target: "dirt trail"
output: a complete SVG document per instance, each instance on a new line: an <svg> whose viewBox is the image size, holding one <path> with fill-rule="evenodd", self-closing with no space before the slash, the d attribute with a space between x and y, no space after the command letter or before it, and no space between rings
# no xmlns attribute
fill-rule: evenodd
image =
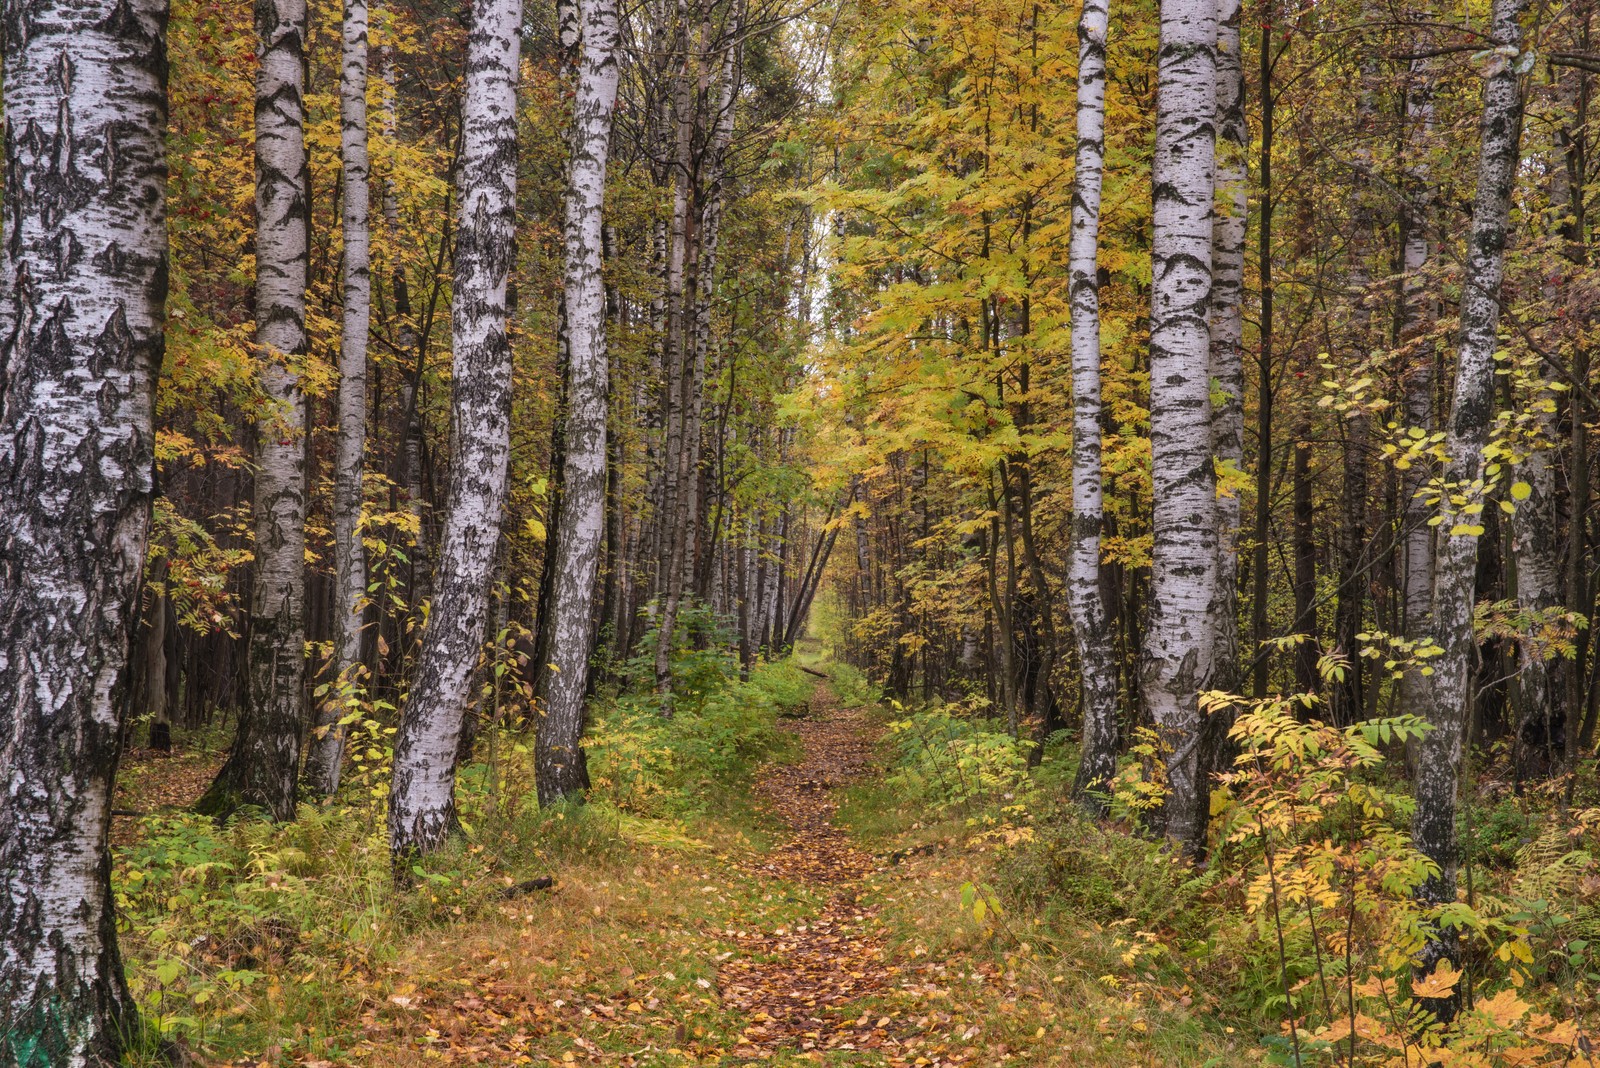
<svg viewBox="0 0 1600 1068"><path fill-rule="evenodd" d="M871 729L858 710L841 709L824 685L813 698L813 715L795 725L805 753L801 763L768 768L756 786L765 806L787 825L792 836L758 865L759 874L830 887L833 892L818 915L792 927L768 932L742 932L737 939L743 954L722 966L718 978L725 1003L748 1014L750 1023L732 1054L755 1059L782 1048L803 1050L880 1050L891 1056L903 1043L892 1031L892 1020L864 1010L858 1001L896 990L903 969L889 964L882 929L871 909L858 903L863 879L878 867L875 859L852 845L847 834L831 822L838 805L832 792L865 775L872 755Z"/></svg>

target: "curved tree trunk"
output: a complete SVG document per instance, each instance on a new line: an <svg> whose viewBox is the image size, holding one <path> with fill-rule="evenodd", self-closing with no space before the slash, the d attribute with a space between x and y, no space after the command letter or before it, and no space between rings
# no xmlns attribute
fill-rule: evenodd
<svg viewBox="0 0 1600 1068"><path fill-rule="evenodd" d="M1450 486L1470 486L1483 475L1483 450L1494 413L1496 344L1511 194L1519 160L1522 102L1517 66L1521 61L1519 20L1525 0L1493 0L1490 33L1495 49L1485 83L1476 194L1467 249L1454 396L1446 428L1444 479ZM1418 898L1429 906L1456 901L1456 827L1458 783L1472 700L1474 639L1472 619L1481 516L1461 510L1483 500L1467 492L1468 504L1452 505L1449 493L1443 496L1433 599L1433 635L1442 652L1433 661L1432 685L1421 688L1419 711L1432 726L1416 747L1414 843L1440 870L1419 889ZM1420 969L1427 974L1440 959L1456 960L1459 952L1454 932L1445 929L1424 947ZM1453 1015L1453 1001L1433 1005L1443 1016Z"/></svg>
<svg viewBox="0 0 1600 1068"><path fill-rule="evenodd" d="M306 776L311 789L328 796L338 789L344 749L344 695L357 685L366 599L367 571L361 528L365 442L367 348L371 306L368 132L366 99L368 78L368 13L366 0L345 0L342 34L341 143L344 250L344 296L338 400L338 436L333 505L335 561L335 657L329 695L319 711L318 734L314 737Z"/></svg>
<svg viewBox="0 0 1600 1068"><path fill-rule="evenodd" d="M1150 350L1153 531L1151 599L1142 673L1145 698L1165 751L1168 785L1165 816L1167 836L1188 852L1203 848L1208 814L1205 781L1199 758L1202 725L1197 696L1210 677L1212 660L1211 605L1216 586L1217 534L1209 385L1216 93L1216 0L1162 0L1158 64L1158 99L1153 179L1155 189Z"/></svg>
<svg viewBox="0 0 1600 1068"><path fill-rule="evenodd" d="M166 4L161 0L69 4L33 0L6 5L3 65L6 171L0 249L0 546L0 763L8 784L0 793L0 1063L31 1068L114 1064L136 1021L123 976L110 891L107 839L131 637L135 627L153 491L153 382L162 359L167 267L165 218Z"/></svg>
<svg viewBox="0 0 1600 1068"><path fill-rule="evenodd" d="M307 13L305 0L264 0L255 7L259 60L256 85L256 193L256 339L263 356L262 387L276 405L271 416L258 430L254 506L255 532L248 688L229 758L196 809L221 818L244 806L258 806L274 819L293 819L304 709L305 479L304 403L296 364L306 355L305 301L308 267L308 167L304 136L304 84Z"/></svg>
<svg viewBox="0 0 1600 1068"><path fill-rule="evenodd" d="M1098 278L1098 237L1105 141L1106 40L1109 16L1107 0L1085 0L1079 25L1076 170L1069 258L1073 399L1072 450L1073 473L1071 549L1067 590L1080 664L1083 725L1082 756L1074 790L1081 796L1104 789L1116 771L1117 721L1117 671L1101 588L1102 470L1101 405L1101 359Z"/></svg>
<svg viewBox="0 0 1600 1068"><path fill-rule="evenodd" d="M458 187L459 212L452 303L452 465L434 598L413 683L397 737L388 819L391 849L397 860L436 850L459 829L454 799L454 784L462 722L484 634L491 569L499 537L510 450L511 353L507 329L507 283L513 259L516 180L516 88L521 16L521 0L474 0L467 50Z"/></svg>
<svg viewBox="0 0 1600 1068"><path fill-rule="evenodd" d="M536 778L541 805L578 793L587 785L581 746L586 681L593 642L596 575L605 528L608 369L605 296L602 274L602 226L607 160L619 75L616 53L619 29L616 0L579 0L581 53L573 119L565 219L564 302L567 339L567 410L565 424L564 473L552 591L550 669L543 674L544 717L536 734Z"/></svg>

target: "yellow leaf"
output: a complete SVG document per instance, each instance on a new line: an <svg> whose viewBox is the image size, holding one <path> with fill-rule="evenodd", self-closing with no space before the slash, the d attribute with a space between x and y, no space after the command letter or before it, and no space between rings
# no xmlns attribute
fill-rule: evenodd
<svg viewBox="0 0 1600 1068"><path fill-rule="evenodd" d="M1456 987L1460 979L1460 974L1449 961L1440 961L1433 973L1415 982L1413 986L1413 997L1435 999L1446 997Z"/></svg>

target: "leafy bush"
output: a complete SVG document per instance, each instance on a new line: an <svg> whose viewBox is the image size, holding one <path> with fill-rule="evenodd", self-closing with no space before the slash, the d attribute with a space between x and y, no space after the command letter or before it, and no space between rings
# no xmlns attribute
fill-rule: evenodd
<svg viewBox="0 0 1600 1068"><path fill-rule="evenodd" d="M826 668L834 693L843 707L854 708L876 705L882 701L882 689L857 668L843 661L829 663Z"/></svg>
<svg viewBox="0 0 1600 1068"><path fill-rule="evenodd" d="M1003 851L997 863L996 884L1006 896L1031 904L1046 920L1058 920L1066 927L1081 925L1084 918L1106 926L1128 920L1139 930L1168 932L1184 940L1204 940L1211 917L1206 895L1217 875L1198 871L1175 858L1162 843L1129 835L1088 818L1074 805L1064 803L1044 809L1033 822L1033 834L1023 847Z"/></svg>
<svg viewBox="0 0 1600 1068"><path fill-rule="evenodd" d="M1495 868L1511 868L1516 862L1519 851L1532 840L1533 832L1528 814L1524 812L1513 797L1508 797L1486 810L1469 811L1465 805L1461 814L1459 832L1463 850L1479 865Z"/></svg>
<svg viewBox="0 0 1600 1068"><path fill-rule="evenodd" d="M129 960L130 987L141 1006L146 1024L160 1036L198 1042L236 1015L250 1011L249 989L284 972L317 977L342 962L371 962L403 930L478 909L497 887L480 851L467 846L431 860L417 894L394 894L387 846L368 808L340 805L324 809L303 805L296 822L279 824L241 818L223 826L208 818L189 814L145 817L140 837L114 852L113 889ZM328 1013L327 986L316 996L304 983L283 985L280 995L291 1000L304 996L306 1014Z"/></svg>
<svg viewBox="0 0 1600 1068"><path fill-rule="evenodd" d="M771 692L785 693L777 675L768 675L760 682L724 677L722 686L676 705L674 715L664 718L652 698L629 694L596 711L596 721L586 742L591 778L597 795L612 802L621 811L637 815L680 818L695 815L748 782L759 762L775 754L784 740L776 725L779 703Z"/></svg>
<svg viewBox="0 0 1600 1068"><path fill-rule="evenodd" d="M975 715L971 705L938 706L889 723L889 740L895 755L888 785L903 797L919 799L931 808L945 810L958 807L969 817L979 805L1012 803L1031 790L1027 755L1034 742L1014 740L996 721Z"/></svg>
<svg viewBox="0 0 1600 1068"><path fill-rule="evenodd" d="M763 661L756 664L751 671L748 685L777 708L787 711L796 709L806 705L814 687L810 679L791 657L772 662Z"/></svg>
<svg viewBox="0 0 1600 1068"><path fill-rule="evenodd" d="M1586 940L1561 935L1573 918L1550 907L1550 895L1575 889L1595 869L1588 851L1574 849L1566 832L1541 837L1517 856L1523 874L1504 897L1481 894L1433 906L1417 901L1417 891L1438 869L1412 847L1406 824L1416 802L1385 780L1385 748L1420 736L1428 725L1411 716L1376 719L1341 728L1299 718L1308 701L1302 697L1249 700L1212 694L1202 700L1208 708L1231 707L1238 715L1231 735L1243 750L1235 772L1224 778L1232 798L1223 816L1223 833L1245 875L1245 911L1279 953L1280 991L1274 1006L1285 1016L1284 1039L1275 1062L1303 1063L1305 1054L1347 1065L1393 1063L1396 1050L1408 1062L1496 1066L1564 1064L1579 1037L1577 1021L1558 1022L1523 997L1538 975L1539 942L1561 951L1543 972L1559 963L1587 983ZM1499 811L1486 824L1494 829L1511 822ZM1472 964L1469 979L1456 960Z"/></svg>

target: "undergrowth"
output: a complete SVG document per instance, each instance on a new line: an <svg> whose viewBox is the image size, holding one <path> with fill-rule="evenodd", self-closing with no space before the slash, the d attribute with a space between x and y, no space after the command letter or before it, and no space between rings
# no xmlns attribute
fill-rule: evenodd
<svg viewBox="0 0 1600 1068"><path fill-rule="evenodd" d="M789 737L777 729L779 713L804 704L812 686L790 662L760 663L744 681L730 656L686 650L675 661L682 684L673 716L661 717L650 695L626 688L594 702L586 745L593 787L588 802L540 810L533 787L532 739L510 715L480 729L471 763L459 773L457 796L465 837L415 868L410 889L396 889L384 832L384 798L392 732L380 719L363 717L352 724L353 767L337 800L323 805L303 804L295 821L278 825L244 815L225 824L184 812L148 815L113 853L113 888L130 983L145 1031L134 1042L148 1060L179 1046L210 1056L252 1055L338 1057L359 1039L362 1007L370 1011L381 976L408 938L492 917L528 879L567 872L721 848L746 848L758 829L749 821L748 788L757 765L785 755Z"/></svg>
<svg viewBox="0 0 1600 1068"><path fill-rule="evenodd" d="M1212 694L1209 707L1232 714L1240 764L1213 795L1210 856L1197 867L1142 828L1162 794L1153 739L1135 740L1114 784L1110 820L1092 816L1068 796L1076 755L1063 738L1051 738L1030 768L1031 742L1015 740L980 700L884 712L886 779L853 790L840 817L892 859L933 853L928 879L963 875L948 907L968 913L970 933L983 931L1001 958L1080 984L1079 997L1123 1000L1149 1027L1172 1027L1198 1050L1221 1034L1243 1036L1255 1060L1292 1065L1440 1064L1479 1065L1586 1063L1599 971L1599 809L1563 806L1559 781L1537 798L1466 803L1462 832L1472 863L1457 904L1427 909L1413 895L1433 868L1409 845L1410 798L1394 764L1406 740L1426 727L1398 716L1342 729L1304 720L1305 702L1296 696L1256 702ZM1413 968L1426 941L1440 937L1459 940L1461 967L1418 977ZM906 937L921 944L937 937L924 915L904 916ZM1453 1025L1436 1020L1434 1008L1452 999L1462 1008ZM1189 1015L1190 1008L1205 1010L1205 1026Z"/></svg>

